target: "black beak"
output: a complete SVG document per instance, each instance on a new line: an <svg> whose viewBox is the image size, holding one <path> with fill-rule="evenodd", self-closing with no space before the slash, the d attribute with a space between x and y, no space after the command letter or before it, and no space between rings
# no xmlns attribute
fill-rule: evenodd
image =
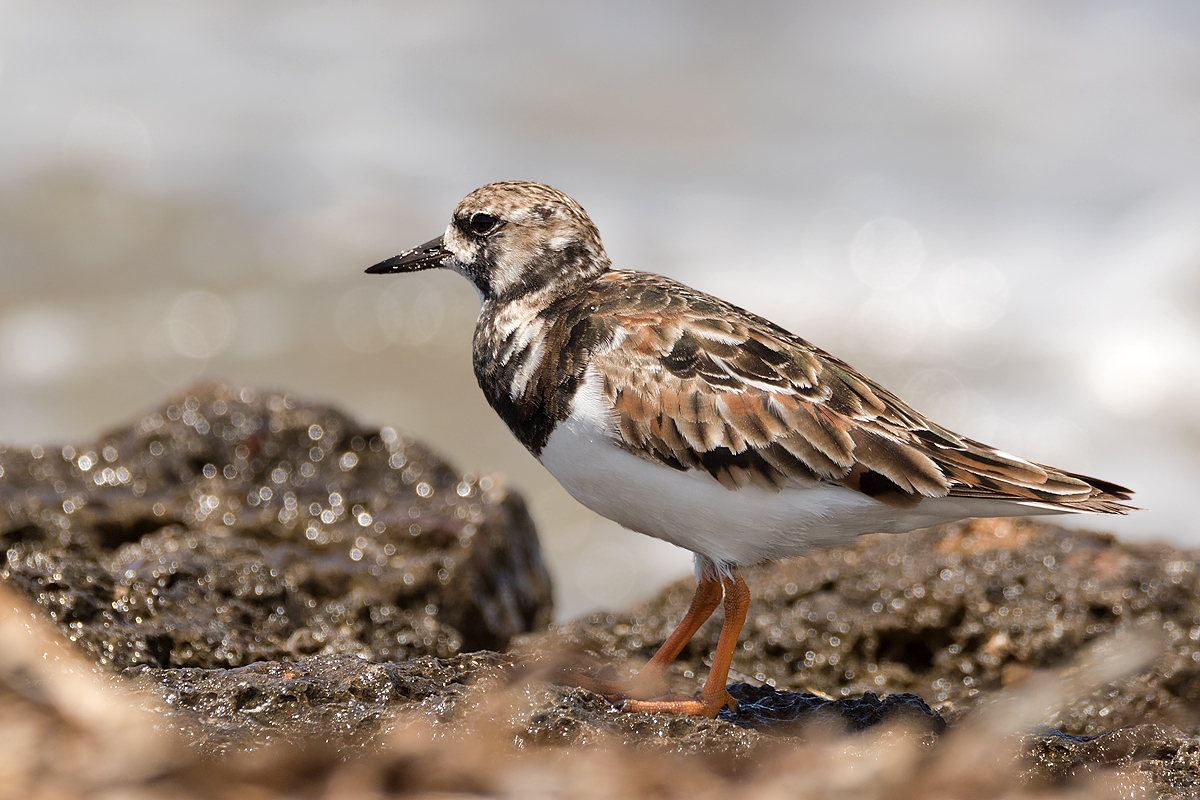
<svg viewBox="0 0 1200 800"><path fill-rule="evenodd" d="M451 253L443 247L442 237L438 237L417 247L369 267L365 272L372 274L381 274L401 272L411 272L440 267L446 259L452 257Z"/></svg>

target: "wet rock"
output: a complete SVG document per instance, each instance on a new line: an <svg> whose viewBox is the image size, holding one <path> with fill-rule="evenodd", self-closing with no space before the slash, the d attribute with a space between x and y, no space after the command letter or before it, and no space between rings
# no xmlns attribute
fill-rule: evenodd
<svg viewBox="0 0 1200 800"><path fill-rule="evenodd" d="M1015 781L1030 792L1194 795L1200 787L1200 600L1197 554L1027 521L976 521L898 536L865 537L852 545L745 570L754 597L731 674L739 709L714 719L630 713L594 694L545 680L583 655L627 673L650 655L683 615L695 584L684 580L632 611L598 615L520 638L513 653L498 653L523 631L539 631L549 619L549 587L531 523L518 497L490 479L458 474L416 442L284 395L205 385L89 445L0 451L0 542L4 583L41 608L88 656L127 677L153 711L136 736L150 742L153 723L183 738L182 756L171 740L111 772L163 781L183 796L240 795L248 784L295 796L315 781L345 782L347 796L453 791L512 795L540 774L571 774L588 790L615 774L612 794L690 796L711 787L825 788L821 776L836 773L839 787L859 787L861 758L883 765L862 787L866 793L1008 796ZM30 773L31 752L92 752L83 770L36 761L44 775L98 774L96 764L114 763L108 712L81 727L65 691L83 670L14 646L32 626L20 600L0 591L17 613L0 617L0 733L35 743L0 763L5 774ZM1085 673L1093 644L1124 630L1127 642L1155 643L1150 665L1113 682L1058 679ZM682 693L699 688L720 627L719 613L684 650L668 677ZM1020 724L982 724L1025 698ZM243 749L268 760L230 766ZM1047 687L1081 686L1046 703ZM110 693L101 680L81 708Z"/></svg>
<svg viewBox="0 0 1200 800"><path fill-rule="evenodd" d="M853 545L814 552L810 556L744 570L753 598L731 675L789 690L812 689L836 698L911 692L929 701L937 712L955 720L992 692L1065 665L1084 645L1126 625L1146 624L1164 631L1167 649L1151 667L1070 704L1044 723L1069 734L1093 735L1122 725L1159 722L1195 731L1200 724L1200 578L1197 555L1160 545L1123 545L1109 535L1074 531L1034 521L978 520L902 535L864 537ZM650 655L685 612L695 583L687 579L667 588L659 597L626 613L598 615L560 626L537 645L591 654L599 663L623 664L627 672ZM682 691L694 691L704 676L702 660L714 651L720 613L691 642L672 669L672 682Z"/></svg>
<svg viewBox="0 0 1200 800"><path fill-rule="evenodd" d="M1056 732L1029 737L1026 743L1029 771L1026 777L1034 785L1061 786L1088 773L1104 769L1117 769L1145 776L1162 797L1194 797L1200 794L1200 739L1173 727L1151 723L1129 726L1091 736L1072 736Z"/></svg>
<svg viewBox="0 0 1200 800"><path fill-rule="evenodd" d="M341 747L371 747L387 730L418 722L470 730L507 726L510 737L524 748L535 746L573 747L616 741L639 749L742 759L765 745L864 730L880 724L899 725L911 730L939 732L945 725L924 702L912 695L875 696L831 700L804 693L778 692L770 688L738 684L729 687L740 708L715 720L700 717L630 713L590 692L545 682L517 658L493 653L474 653L443 659L422 656L403 663L369 663L352 656L313 656L293 662L262 662L235 669L169 669L138 667L124 673L163 698L170 711L168 727L182 733L193 748L208 756L282 741L294 745L323 741Z"/></svg>
<svg viewBox="0 0 1200 800"><path fill-rule="evenodd" d="M321 742L341 747L364 746L401 708L433 698L441 708L454 707L470 685L487 672L512 663L502 655L486 652L445 658L417 657L402 663L371 663L352 655L308 656L293 662L261 662L233 669L171 669L136 667L125 672L136 684L160 694L170 711L168 727L181 732L195 749L207 755L281 742L299 745Z"/></svg>
<svg viewBox="0 0 1200 800"><path fill-rule="evenodd" d="M212 384L195 387L129 425L91 442L52 448L0 449L0 546L7 550L0 577L45 609L94 659L113 666L236 667L259 661L338 653L390 660L504 647L514 634L543 627L550 619L551 595L534 528L521 499L491 478L458 473L419 443L392 430L364 427L334 409L308 403L289 395Z"/></svg>

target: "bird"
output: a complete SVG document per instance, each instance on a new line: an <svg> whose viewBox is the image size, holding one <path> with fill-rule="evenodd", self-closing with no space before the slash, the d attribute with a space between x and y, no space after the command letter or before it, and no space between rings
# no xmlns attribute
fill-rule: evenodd
<svg viewBox="0 0 1200 800"><path fill-rule="evenodd" d="M951 431L927 418L849 364L764 318L657 273L613 269L593 221L579 203L552 187L531 181L502 181L481 186L459 202L443 235L370 267L367 274L406 273L441 267L459 273L472 283L482 301L471 348L474 373L487 400L512 433L578 502L620 525L693 551L697 588L685 617L638 673L626 681L575 675L576 683L636 711L716 716L723 707L738 707L725 685L751 597L739 567L841 544L867 533L899 533L964 519L1082 512L1125 514L1132 491L1120 485L1026 460ZM695 696L672 694L663 675L692 637L722 603L725 616L707 678Z"/></svg>

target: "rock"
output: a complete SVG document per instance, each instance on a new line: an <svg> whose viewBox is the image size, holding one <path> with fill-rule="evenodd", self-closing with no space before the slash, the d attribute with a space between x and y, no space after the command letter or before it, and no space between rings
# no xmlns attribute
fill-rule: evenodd
<svg viewBox="0 0 1200 800"><path fill-rule="evenodd" d="M921 759L936 775L938 762L959 766L954 733L914 694L874 695L834 700L740 683L729 686L739 705L738 713L723 712L718 719L629 713L589 692L543 682L514 656L478 652L445 659L422 657L403 663L370 664L345 655L305 657L294 663L266 662L235 669L167 669L140 667L127 671L137 684L166 701L165 727L182 735L193 753L204 759L282 744L303 748L320 747L387 759L404 730L435 731L446 742L506 740L527 753L552 748L581 754L591 747L624 747L641 754L698 757L724 775L762 776L782 753L852 746L845 734L859 734L877 727L897 730L923 745L906 757ZM1068 788L1094 776L1116 772L1167 794L1191 796L1200 785L1200 739L1169 726L1147 723L1083 738L1052 731L1018 737L994 731L967 751L979 758L984 747L1001 757L1011 750L1025 786L1034 792ZM985 776L990 782L1017 780L1017 771ZM666 775L679 767L660 763ZM921 781L932 782L928 774L916 773Z"/></svg>
<svg viewBox="0 0 1200 800"><path fill-rule="evenodd" d="M1171 726L1149 723L1127 726L1091 736L1080 737L1054 732L1029 737L1026 743L1029 771L1026 777L1031 783L1060 787L1083 774L1107 768L1139 773L1146 777L1162 796L1196 797L1200 792L1200 739Z"/></svg>
<svg viewBox="0 0 1200 800"><path fill-rule="evenodd" d="M182 733L194 749L206 757L280 741L295 745L320 742L346 748L365 748L399 722L478 728L480 736L499 724L524 746L578 747L604 741L678 755L699 754L742 760L766 745L788 740L798 743L815 731L833 737L887 723L937 733L945 726L923 701L910 694L829 700L810 694L778 692L769 688L736 683L729 690L740 703L738 713L726 712L717 720L691 716L632 714L587 691L541 681L514 657L491 653L472 653L447 658L419 657L401 663L368 663L354 656L310 656L294 662L262 662L234 669L170 669L138 667L124 673L166 700L170 728ZM488 704L491 713L479 714L479 704Z"/></svg>
<svg viewBox="0 0 1200 800"><path fill-rule="evenodd" d="M395 796L450 792L504 796L559 794L682 797L717 794L864 796L1195 795L1200 784L1200 587L1196 554L1021 520L983 520L896 536L875 536L790 561L745 569L754 597L733 667L738 710L713 719L630 713L594 694L546 679L582 656L627 673L651 654L686 610L694 584L683 580L632 611L596 615L548 630L549 584L522 501L492 479L459 474L413 440L290 397L210 384L185 393L131 426L80 446L0 450L0 544L6 552L0 589L0 740L0 772L19 797L73 788L180 796ZM702 628L668 675L680 692L699 688L719 629L719 618ZM26 641L39 623L8 586L45 612L106 674L83 679L88 668L54 632ZM135 704L112 682L114 672L138 692Z"/></svg>
<svg viewBox="0 0 1200 800"><path fill-rule="evenodd" d="M1071 735L1093 735L1122 725L1158 722L1196 731L1200 726L1200 576L1196 552L1182 552L1163 545L1123 545L1110 535L1072 531L1039 522L1001 519L971 521L907 534L864 537L853 545L817 551L806 557L743 570L753 597L731 674L788 690L815 690L835 698L910 692L928 700L937 712L954 721L998 689L1067 664L1084 645L1116 630L1142 623L1165 632L1166 650L1150 668L1074 701L1044 723ZM600 614L556 627L551 637L537 637L537 647L588 653L602 664L633 666L648 657L685 612L695 584L689 579L670 586L655 599L621 614ZM705 674L701 661L715 649L719 618L704 626L672 667L672 682L681 691L695 691Z"/></svg>
<svg viewBox="0 0 1200 800"><path fill-rule="evenodd" d="M213 383L194 387L128 426L86 444L0 450L0 543L8 552L0 576L41 606L95 659L118 669L143 664L165 667L237 667L260 661L341 652L387 661L505 647L513 635L545 626L551 614L551 590L532 522L521 499L493 478L459 474L421 444L392 430L364 427L339 412L282 393L260 392Z"/></svg>
<svg viewBox="0 0 1200 800"><path fill-rule="evenodd" d="M372 663L351 655L307 656L293 662L269 661L231 669L166 669L141 666L127 670L124 675L165 698L169 728L181 732L196 751L206 756L282 742L299 745L321 742L347 748L364 746L402 707L432 698L444 710L457 704L469 686L489 670L512 662L499 654L486 652L441 658L422 656L398 663Z"/></svg>

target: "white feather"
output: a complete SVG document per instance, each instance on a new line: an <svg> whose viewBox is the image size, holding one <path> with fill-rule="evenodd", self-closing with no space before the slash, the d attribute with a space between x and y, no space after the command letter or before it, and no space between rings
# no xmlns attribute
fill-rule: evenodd
<svg viewBox="0 0 1200 800"><path fill-rule="evenodd" d="M538 339L526 355L523 362L513 375L509 388L510 396L515 398L523 396L536 370L540 366L544 353L544 339Z"/></svg>

